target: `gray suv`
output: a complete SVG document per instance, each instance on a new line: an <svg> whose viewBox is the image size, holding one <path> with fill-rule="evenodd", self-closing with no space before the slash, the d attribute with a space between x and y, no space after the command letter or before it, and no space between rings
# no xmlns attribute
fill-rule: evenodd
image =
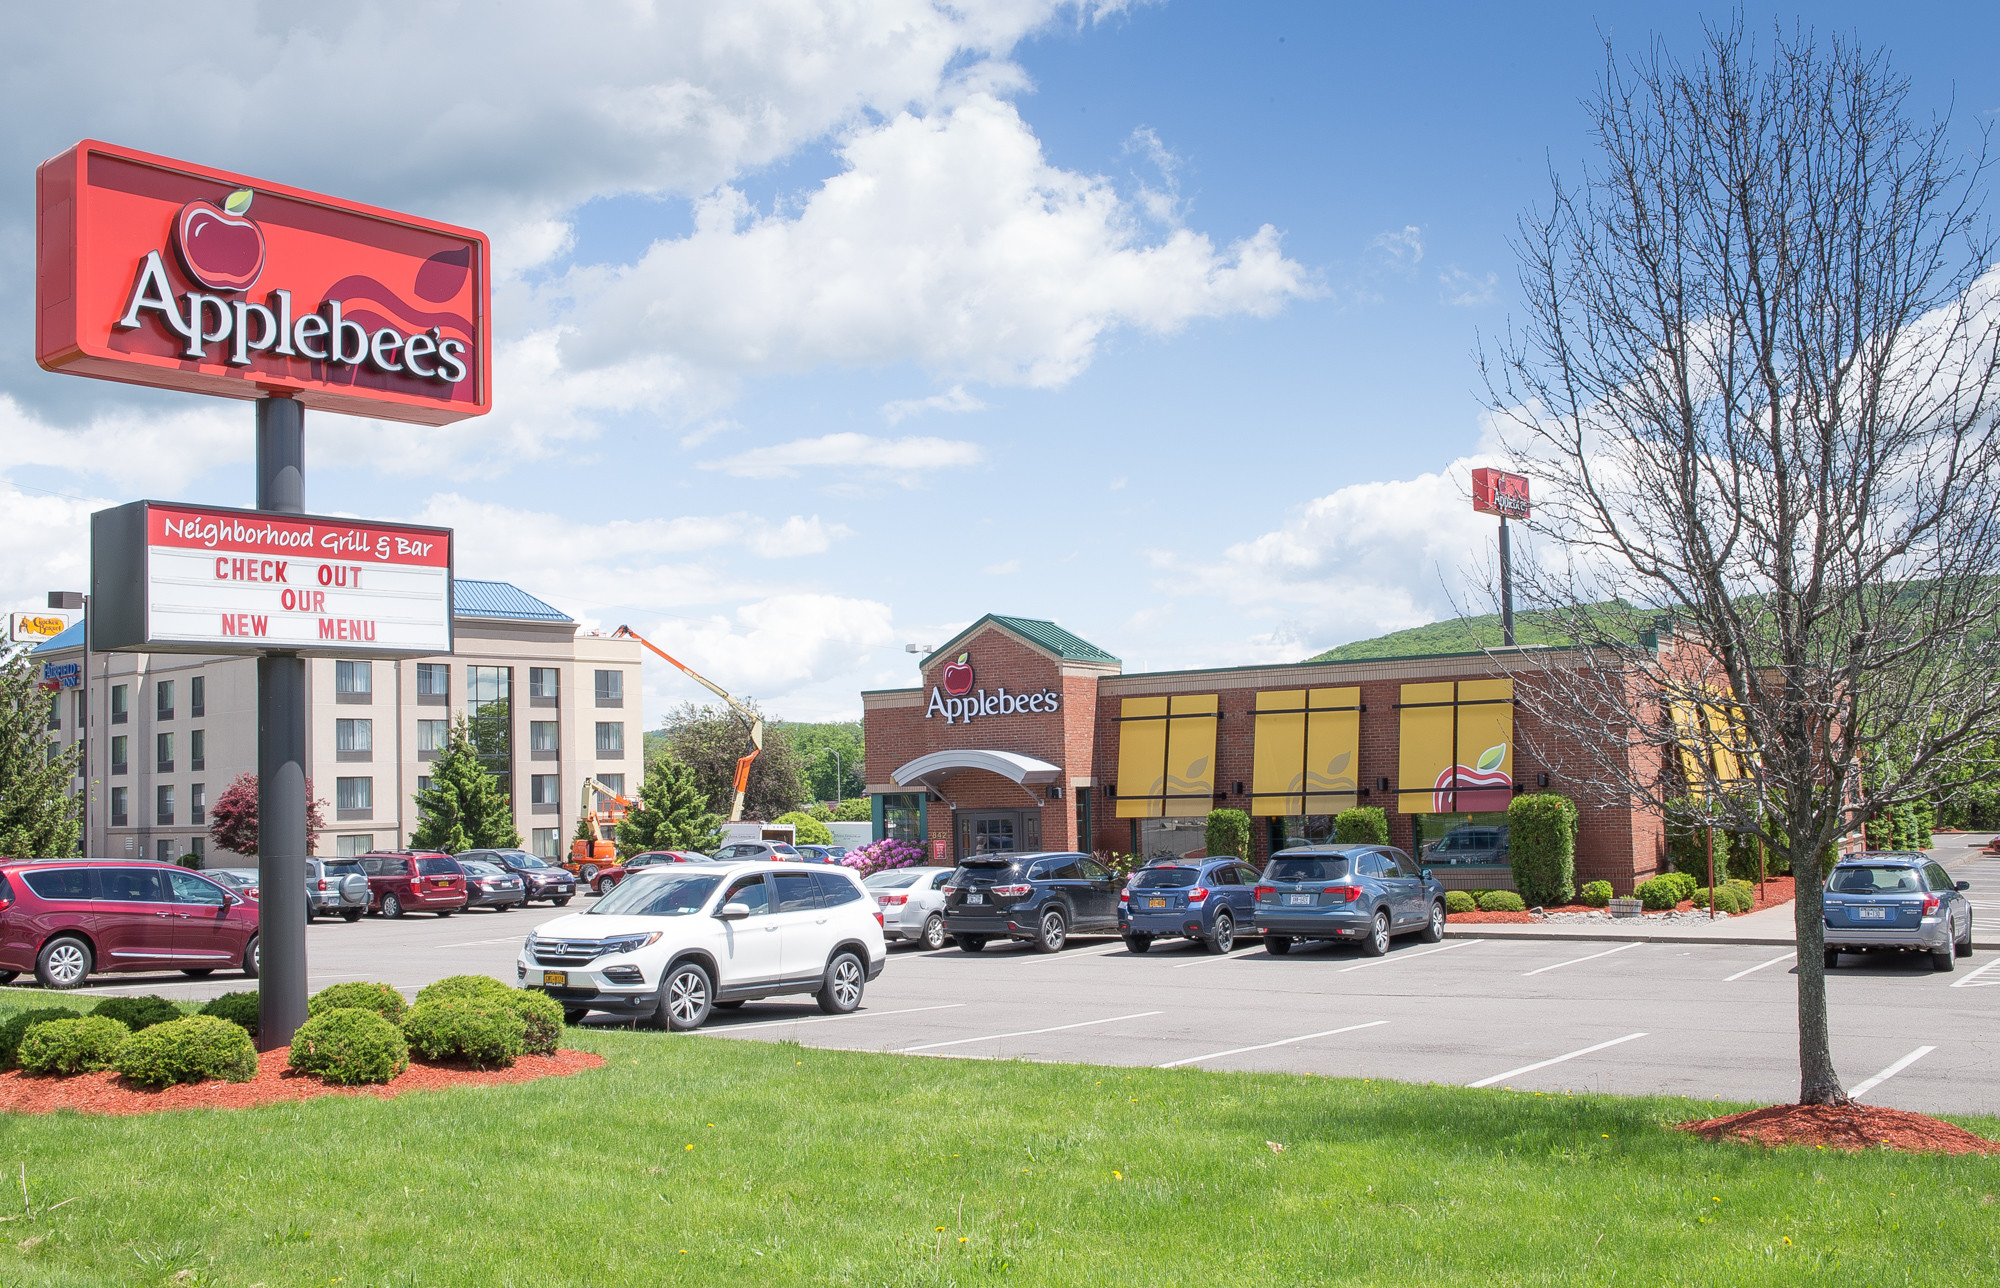
<svg viewBox="0 0 2000 1288"><path fill-rule="evenodd" d="M367 878L356 858L307 858L306 877L308 920L321 916L339 916L350 923L359 921L367 910L370 894Z"/></svg>
<svg viewBox="0 0 2000 1288"><path fill-rule="evenodd" d="M1442 940L1446 920L1444 887L1400 850L1386 845L1319 845L1282 851L1272 857L1254 887L1255 929L1270 954L1283 955L1299 941L1356 942L1367 956L1386 954L1393 934L1417 932L1426 943Z"/></svg>
<svg viewBox="0 0 2000 1288"><path fill-rule="evenodd" d="M807 862L806 858L796 847L783 842L761 841L746 841L728 844L719 848L712 856L718 862L774 861L779 862Z"/></svg>

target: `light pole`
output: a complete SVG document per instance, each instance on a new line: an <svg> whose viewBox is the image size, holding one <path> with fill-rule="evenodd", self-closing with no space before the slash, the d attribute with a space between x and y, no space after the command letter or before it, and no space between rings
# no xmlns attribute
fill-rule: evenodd
<svg viewBox="0 0 2000 1288"><path fill-rule="evenodd" d="M90 730L92 719L90 700L90 665L88 627L88 596L80 592L62 592L52 591L47 593L47 606L51 609L80 612L79 621L84 624L84 632L79 681L82 710L80 734L82 745L81 778L82 822L80 854L85 857L91 856L90 839L90 789L91 783Z"/></svg>
<svg viewBox="0 0 2000 1288"><path fill-rule="evenodd" d="M841 759L838 749L830 744L823 748L823 752L830 752L834 757L836 764L836 777L835 781L836 795L836 800L845 800L842 793L844 778L841 767Z"/></svg>

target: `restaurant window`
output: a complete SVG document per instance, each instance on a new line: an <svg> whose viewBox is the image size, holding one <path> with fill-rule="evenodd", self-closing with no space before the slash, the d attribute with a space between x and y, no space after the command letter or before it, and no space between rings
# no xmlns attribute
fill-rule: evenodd
<svg viewBox="0 0 2000 1288"><path fill-rule="evenodd" d="M160 680L155 683L156 703L156 718L160 720L168 720L175 717L175 682L171 680Z"/></svg>
<svg viewBox="0 0 2000 1288"><path fill-rule="evenodd" d="M559 804L559 776L551 774L537 774L531 776L531 804L537 805L553 806Z"/></svg>
<svg viewBox="0 0 2000 1288"><path fill-rule="evenodd" d="M336 854L340 857L352 857L368 853L374 849L374 839L372 834L353 834L339 836L336 841Z"/></svg>
<svg viewBox="0 0 2000 1288"><path fill-rule="evenodd" d="M559 670L555 668L545 668L538 667L529 669L529 694L531 698L553 700L559 697Z"/></svg>
<svg viewBox="0 0 2000 1288"><path fill-rule="evenodd" d="M340 811L372 811L372 777L339 777L336 781L336 808Z"/></svg>
<svg viewBox="0 0 2000 1288"><path fill-rule="evenodd" d="M190 767L194 770L201 770L205 768L205 730L198 729L190 731Z"/></svg>
<svg viewBox="0 0 2000 1288"><path fill-rule="evenodd" d="M175 791L171 785L162 785L156 788L156 825L166 826L174 824L175 802Z"/></svg>
<svg viewBox="0 0 2000 1288"><path fill-rule="evenodd" d="M111 722L115 724L127 723L128 717L128 686L123 684L112 686L110 698Z"/></svg>
<svg viewBox="0 0 2000 1288"><path fill-rule="evenodd" d="M128 772L128 735L115 735L111 738L110 755L111 774L123 774Z"/></svg>
<svg viewBox="0 0 2000 1288"><path fill-rule="evenodd" d="M420 701L428 699L431 703L443 703L449 698L449 665L438 663L419 663L416 667L416 692Z"/></svg>
<svg viewBox="0 0 2000 1288"><path fill-rule="evenodd" d="M1075 791L1076 811L1076 841L1075 848L1087 852L1093 852L1090 799L1091 793L1089 787L1077 787Z"/></svg>
<svg viewBox="0 0 2000 1288"><path fill-rule="evenodd" d="M156 771L162 773L172 772L174 767L174 735L170 733L158 733L156 737Z"/></svg>
<svg viewBox="0 0 2000 1288"><path fill-rule="evenodd" d="M372 753L372 719L337 719L336 723L336 751L348 753Z"/></svg>
<svg viewBox="0 0 2000 1288"><path fill-rule="evenodd" d="M1144 860L1160 858L1182 858L1206 851L1206 818L1171 817L1167 818L1143 818L1136 821L1137 840L1134 852Z"/></svg>
<svg viewBox="0 0 2000 1288"><path fill-rule="evenodd" d="M481 762L495 778L503 794L511 798L512 738L511 705L511 667L468 666L465 706L470 738Z"/></svg>
<svg viewBox="0 0 2000 1288"><path fill-rule="evenodd" d="M1267 818L1269 847L1272 853L1295 846L1326 844L1335 840L1335 819L1331 814Z"/></svg>
<svg viewBox="0 0 2000 1288"><path fill-rule="evenodd" d="M372 663L367 661L353 661L341 660L335 662L335 691L337 695L351 697L363 697L372 695Z"/></svg>
<svg viewBox="0 0 2000 1288"><path fill-rule="evenodd" d="M923 797L921 793L886 793L881 796L883 835L885 839L894 839L922 846L926 842L923 833Z"/></svg>
<svg viewBox="0 0 2000 1288"><path fill-rule="evenodd" d="M1508 866L1508 813L1504 811L1429 813L1414 815L1414 851L1420 865L1433 867Z"/></svg>
<svg viewBox="0 0 2000 1288"><path fill-rule="evenodd" d="M111 788L111 801L110 805L111 825L115 827L127 826L128 816L128 788L120 786Z"/></svg>
<svg viewBox="0 0 2000 1288"><path fill-rule="evenodd" d="M532 852L541 858L550 859L558 857L558 849L560 829L554 828L534 828L531 835Z"/></svg>
<svg viewBox="0 0 2000 1288"><path fill-rule="evenodd" d="M595 680L595 695L598 706L622 706L623 690L623 672L618 670L597 669L594 674Z"/></svg>
<svg viewBox="0 0 2000 1288"><path fill-rule="evenodd" d="M1219 709L1216 694L1128 698L1122 700L1119 727L1117 816L1123 818L1204 818L1214 806L1214 766Z"/></svg>
<svg viewBox="0 0 2000 1288"><path fill-rule="evenodd" d="M196 782L190 785L189 804L189 824L194 825L205 825L205 783Z"/></svg>
<svg viewBox="0 0 2000 1288"><path fill-rule="evenodd" d="M530 726L531 752L553 753L559 751L559 727L557 721L531 721Z"/></svg>
<svg viewBox="0 0 2000 1288"><path fill-rule="evenodd" d="M622 758L624 753L624 726L622 722L597 722L595 727L596 753L599 758Z"/></svg>
<svg viewBox="0 0 2000 1288"><path fill-rule="evenodd" d="M205 716L205 677L200 675L190 678L190 713L191 717L199 718Z"/></svg>

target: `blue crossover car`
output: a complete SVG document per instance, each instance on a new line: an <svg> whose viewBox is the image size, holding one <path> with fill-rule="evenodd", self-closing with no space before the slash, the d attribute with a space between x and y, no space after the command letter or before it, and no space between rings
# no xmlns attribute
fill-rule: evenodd
<svg viewBox="0 0 2000 1288"><path fill-rule="evenodd" d="M1254 889L1255 927L1269 953L1283 956L1296 941L1358 942L1365 955L1378 956L1387 953L1393 935L1417 931L1425 942L1440 942L1446 925L1445 890L1428 869L1420 869L1408 855L1390 846L1351 844L1314 846L1281 851L1270 860Z"/></svg>
<svg viewBox="0 0 2000 1288"><path fill-rule="evenodd" d="M1834 969L1842 952L1856 953L1881 949L1929 952L1935 970L1952 971L1954 957L1972 956L1973 912L1965 893L1969 883L1953 881L1942 866L1920 853L1866 852L1842 860L1827 877L1824 898L1825 968Z"/></svg>
<svg viewBox="0 0 2000 1288"><path fill-rule="evenodd" d="M1156 863L1136 872L1120 895L1118 907L1119 929L1128 948L1135 953L1145 953L1157 937L1181 937L1202 943L1210 953L1226 954L1234 947L1238 928L1248 929L1254 917L1253 892L1255 873L1239 859L1227 857Z"/></svg>

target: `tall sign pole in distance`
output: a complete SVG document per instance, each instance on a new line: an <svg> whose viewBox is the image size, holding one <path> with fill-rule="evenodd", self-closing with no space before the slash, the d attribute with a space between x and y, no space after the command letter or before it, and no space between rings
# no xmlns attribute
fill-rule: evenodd
<svg viewBox="0 0 2000 1288"><path fill-rule="evenodd" d="M1476 512L1496 514L1499 519L1499 549L1501 584L1501 610L1504 645L1516 645L1514 615L1509 518L1526 519L1530 516L1529 480L1524 476L1482 466L1472 471L1473 503Z"/></svg>
<svg viewBox="0 0 2000 1288"><path fill-rule="evenodd" d="M88 139L37 169L36 359L45 370L256 402L256 510L244 512L143 501L94 514L88 650L256 655L258 672L260 1046L283 1047L306 1017L307 657L420 656L451 652L450 532L316 517L305 514L305 408L439 426L491 410L488 240L475 231Z"/></svg>

